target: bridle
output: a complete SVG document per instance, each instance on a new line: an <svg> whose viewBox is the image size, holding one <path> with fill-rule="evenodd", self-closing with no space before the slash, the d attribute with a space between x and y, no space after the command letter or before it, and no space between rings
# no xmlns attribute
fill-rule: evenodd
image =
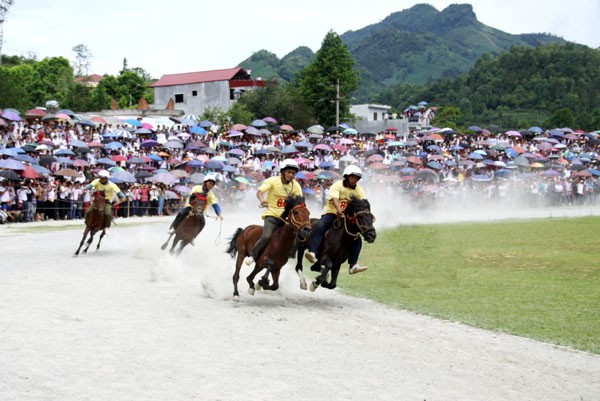
<svg viewBox="0 0 600 401"><path fill-rule="evenodd" d="M308 210L304 203L294 206L290 210L286 219L280 219L287 225L291 226L294 231L296 231L296 239L301 242L306 241L306 238L300 238L299 235L303 227L304 228L310 229L311 227L309 223L305 223L295 218L293 211L302 208Z"/></svg>
<svg viewBox="0 0 600 401"><path fill-rule="evenodd" d="M361 234L363 234L369 230L373 229L373 226L366 227L360 224L358 217L363 214L371 215L372 219L372 223L374 223L376 219L374 215L368 210L360 210L362 211L355 212L351 215L344 214L342 217L345 232L353 237L357 237ZM356 225L358 229L356 233L351 232L348 227L348 223Z"/></svg>

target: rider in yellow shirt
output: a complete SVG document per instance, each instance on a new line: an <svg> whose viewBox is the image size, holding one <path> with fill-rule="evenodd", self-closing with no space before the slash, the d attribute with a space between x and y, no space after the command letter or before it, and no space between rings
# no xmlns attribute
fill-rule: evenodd
<svg viewBox="0 0 600 401"><path fill-rule="evenodd" d="M192 189L186 201L185 207L177 214L168 231L168 234L174 234L178 226L189 213L193 207L190 204L190 200L194 194L203 194L206 198L206 205L204 211L210 205L213 207L218 219L223 220L221 210L216 197L212 191L216 183L216 177L212 174L207 174L203 180L202 185L195 185ZM205 219L203 214L201 217L201 231L205 224ZM190 244L194 245L193 238Z"/></svg>
<svg viewBox="0 0 600 401"><path fill-rule="evenodd" d="M329 188L329 198L324 207L322 216L313 229L308 251L305 255L306 259L313 264L318 261L316 255L327 230L331 227L337 218L342 215L348 201L353 197L360 199L366 199L365 193L362 187L358 185L358 181L362 178L362 172L360 168L354 165L347 166L343 173L343 179L336 182ZM354 241L348 258L350 274L358 273L367 270L367 266L359 266L358 260L362 246L362 241L359 235Z"/></svg>
<svg viewBox="0 0 600 401"><path fill-rule="evenodd" d="M104 196L106 201L104 206L105 224L106 228L104 233L108 235L108 228L110 227L112 220L112 208L111 203L116 195L121 199L125 199L125 195L117 185L109 180L110 173L105 170L101 170L98 174L98 178L94 180L83 188L87 190L94 189L100 191L104 191ZM86 221L94 206L93 200L85 213L85 219Z"/></svg>
<svg viewBox="0 0 600 401"><path fill-rule="evenodd" d="M261 207L267 208L261 217L264 221L263 232L261 237L254 246L251 252L251 256L246 257L244 261L247 265L252 264L258 257L269 241L274 230L283 223L280 218L285 208L285 202L288 196L292 195L299 196L303 196L300 184L295 179L295 174L299 171L299 167L296 161L292 159L285 159L280 164L280 169L281 175L268 178L259 186L256 195ZM267 194L265 200L265 193Z"/></svg>

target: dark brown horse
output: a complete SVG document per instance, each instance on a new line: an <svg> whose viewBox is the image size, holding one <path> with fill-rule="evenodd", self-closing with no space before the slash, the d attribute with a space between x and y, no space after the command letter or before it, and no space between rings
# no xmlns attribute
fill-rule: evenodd
<svg viewBox="0 0 600 401"><path fill-rule="evenodd" d="M95 234L99 231L102 231L96 248L97 251L99 249L102 239L105 235L106 224L105 223L105 214L104 210L106 201L105 198L104 191L95 191L92 195L93 207L86 219L85 223L86 225L81 241L78 248L73 256L77 257L89 233L91 234L83 251L84 255L88 250L93 240Z"/></svg>
<svg viewBox="0 0 600 401"><path fill-rule="evenodd" d="M355 197L351 198L343 212L343 216L334 222L333 226L327 230L317 253L318 259L316 263L311 266L311 270L321 272L309 286L311 291L315 291L319 285L331 289L335 289L341 265L348 259L353 242L359 240L361 235L368 243L373 243L376 238L376 231L374 227L375 218L370 210L370 205L367 199L360 200ZM304 278L302 271L302 257L309 242L299 243L297 254L296 270L302 282ZM331 274L331 280L327 281L327 274ZM313 220L313 225L319 220Z"/></svg>
<svg viewBox="0 0 600 401"><path fill-rule="evenodd" d="M296 242L304 244L310 233L310 211L305 207L304 198L297 196L291 196L286 199L285 209L280 218L282 224L274 230L269 242L257 259L254 269L246 279L249 285L249 294L254 295L255 289L254 278L263 268L268 270L258 282L258 288L276 291L279 286L279 279L281 267L285 265ZM245 229L239 228L232 237L227 252L233 258L237 255L235 272L233 276L234 292L234 300L239 301L238 283L242 264L245 257L249 256L254 245L262 235L263 226L257 225L249 225ZM269 273L273 280L272 285L269 280Z"/></svg>
<svg viewBox="0 0 600 401"><path fill-rule="evenodd" d="M177 256L181 254L182 250L186 246L201 232L205 225L205 218L203 212L206 206L207 201L205 196L200 193L195 193L191 195L190 203L191 209L187 216L181 222L178 226L174 234L170 234L166 242L161 247L162 251L166 249L173 235L175 235L169 253L173 254L178 243L180 242L180 245L176 252Z"/></svg>

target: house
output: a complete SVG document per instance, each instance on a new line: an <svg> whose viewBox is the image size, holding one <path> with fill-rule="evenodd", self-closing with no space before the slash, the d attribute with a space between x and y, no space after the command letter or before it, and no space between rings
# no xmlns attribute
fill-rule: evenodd
<svg viewBox="0 0 600 401"><path fill-rule="evenodd" d="M74 80L75 82L92 88L97 87L100 81L100 80L104 78L102 75L96 74L92 74L87 76L75 77Z"/></svg>
<svg viewBox="0 0 600 401"><path fill-rule="evenodd" d="M354 114L358 118L368 121L379 121L387 119L391 106L375 104L361 104L359 105L352 105L350 108L350 113Z"/></svg>
<svg viewBox="0 0 600 401"><path fill-rule="evenodd" d="M261 79L253 80L250 75L250 71L237 66L236 68L164 75L149 87L154 88L154 108L165 108L171 98L174 102L174 109L181 110L186 114L202 115L207 108L218 108L223 111L227 111L240 94L245 91L265 86Z"/></svg>

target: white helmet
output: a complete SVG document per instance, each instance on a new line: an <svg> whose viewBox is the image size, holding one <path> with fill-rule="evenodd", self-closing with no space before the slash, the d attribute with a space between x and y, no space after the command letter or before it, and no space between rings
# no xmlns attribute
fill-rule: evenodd
<svg viewBox="0 0 600 401"><path fill-rule="evenodd" d="M202 182L203 184L209 181L212 181L214 185L215 183L216 185L217 180L214 174L210 173L204 177Z"/></svg>
<svg viewBox="0 0 600 401"><path fill-rule="evenodd" d="M358 166L354 165L349 165L344 169L343 176L354 175L360 178L362 178L362 172L360 168Z"/></svg>
<svg viewBox="0 0 600 401"><path fill-rule="evenodd" d="M297 173L299 171L299 167L297 162L295 160L291 159L284 159L280 164L280 171L284 171L283 170L288 168L296 170Z"/></svg>
<svg viewBox="0 0 600 401"><path fill-rule="evenodd" d="M101 178L109 178L110 174L109 172L105 170L100 170L102 171L98 172L98 176Z"/></svg>

